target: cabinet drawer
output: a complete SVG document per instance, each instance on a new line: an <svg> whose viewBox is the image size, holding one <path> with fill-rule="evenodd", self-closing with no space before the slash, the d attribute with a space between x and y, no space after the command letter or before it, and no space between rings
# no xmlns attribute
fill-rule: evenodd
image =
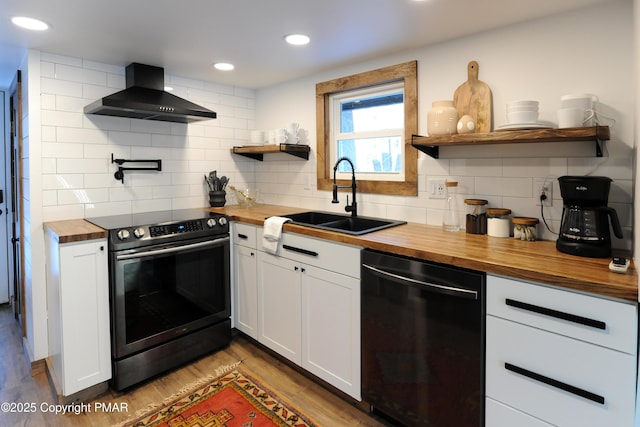
<svg viewBox="0 0 640 427"><path fill-rule="evenodd" d="M485 418L485 427L553 427L552 425L542 421L522 412L489 398L486 399Z"/></svg>
<svg viewBox="0 0 640 427"><path fill-rule="evenodd" d="M237 222L233 223L232 233L233 243L238 244L255 249L257 244L257 231L258 227L248 224Z"/></svg>
<svg viewBox="0 0 640 427"><path fill-rule="evenodd" d="M282 244L280 252L280 256L310 265L347 275L356 278L360 278L360 248L358 247L331 242L290 233L283 233ZM260 232L260 239L263 237Z"/></svg>
<svg viewBox="0 0 640 427"><path fill-rule="evenodd" d="M491 316L487 316L486 395L517 409L555 425L568 426L633 426L636 370L634 356Z"/></svg>
<svg viewBox="0 0 640 427"><path fill-rule="evenodd" d="M487 275L487 313L496 316L512 320L542 329L636 355L637 325L637 304L614 301L550 287L506 278Z"/></svg>

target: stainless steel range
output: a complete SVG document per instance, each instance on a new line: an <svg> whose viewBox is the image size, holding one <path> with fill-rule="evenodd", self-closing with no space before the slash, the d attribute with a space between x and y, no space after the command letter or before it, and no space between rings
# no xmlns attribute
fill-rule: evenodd
<svg viewBox="0 0 640 427"><path fill-rule="evenodd" d="M91 218L87 220L109 231L109 269L112 361L113 375L110 386L116 390L121 390L229 344L231 337L230 314L230 251L229 224L226 216L201 209L188 209Z"/></svg>

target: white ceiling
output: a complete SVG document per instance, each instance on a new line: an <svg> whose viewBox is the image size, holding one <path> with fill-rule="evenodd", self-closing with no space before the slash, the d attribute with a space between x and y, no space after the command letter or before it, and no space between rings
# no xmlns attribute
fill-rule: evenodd
<svg viewBox="0 0 640 427"><path fill-rule="evenodd" d="M333 68L359 62L398 51L440 42L450 39L612 0L267 0L0 0L0 87L8 87L27 48L122 66L137 62L164 67L168 74L251 88L259 88ZM46 21L51 27L46 33L35 33L15 27L9 20L14 15L25 15ZM298 32L311 36L311 43L303 48L285 45L282 36ZM236 64L233 72L219 72L210 66L218 60Z"/></svg>

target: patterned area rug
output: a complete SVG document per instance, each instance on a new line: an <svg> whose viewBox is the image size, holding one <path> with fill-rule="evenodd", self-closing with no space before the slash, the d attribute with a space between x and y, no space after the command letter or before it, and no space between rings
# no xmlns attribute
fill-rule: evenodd
<svg viewBox="0 0 640 427"><path fill-rule="evenodd" d="M257 427L278 426L311 427L315 425L310 419L284 402L272 391L265 387L241 369L237 368L232 371L216 378L210 378L196 386L186 388L154 408L143 414L138 414L136 418L118 425L124 427Z"/></svg>

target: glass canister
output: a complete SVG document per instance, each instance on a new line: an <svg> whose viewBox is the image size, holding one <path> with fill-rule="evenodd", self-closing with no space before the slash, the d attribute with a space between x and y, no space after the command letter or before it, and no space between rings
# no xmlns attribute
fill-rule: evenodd
<svg viewBox="0 0 640 427"><path fill-rule="evenodd" d="M486 234L487 230L487 225L486 206L489 201L482 199L465 199L464 202L466 206L466 232L472 234Z"/></svg>
<svg viewBox="0 0 640 427"><path fill-rule="evenodd" d="M460 230L460 212L458 207L457 192L457 188L458 182L454 181L445 181L446 195L446 201L445 210L443 218L443 230L445 231L456 232Z"/></svg>
<svg viewBox="0 0 640 427"><path fill-rule="evenodd" d="M487 214L487 235L495 237L509 237L511 232L511 220L510 218L511 210L503 208L487 208L486 212Z"/></svg>
<svg viewBox="0 0 640 427"><path fill-rule="evenodd" d="M521 240L529 241L533 241L537 240L537 225L540 221L536 218L528 217L513 217L512 221L514 225L514 238Z"/></svg>

